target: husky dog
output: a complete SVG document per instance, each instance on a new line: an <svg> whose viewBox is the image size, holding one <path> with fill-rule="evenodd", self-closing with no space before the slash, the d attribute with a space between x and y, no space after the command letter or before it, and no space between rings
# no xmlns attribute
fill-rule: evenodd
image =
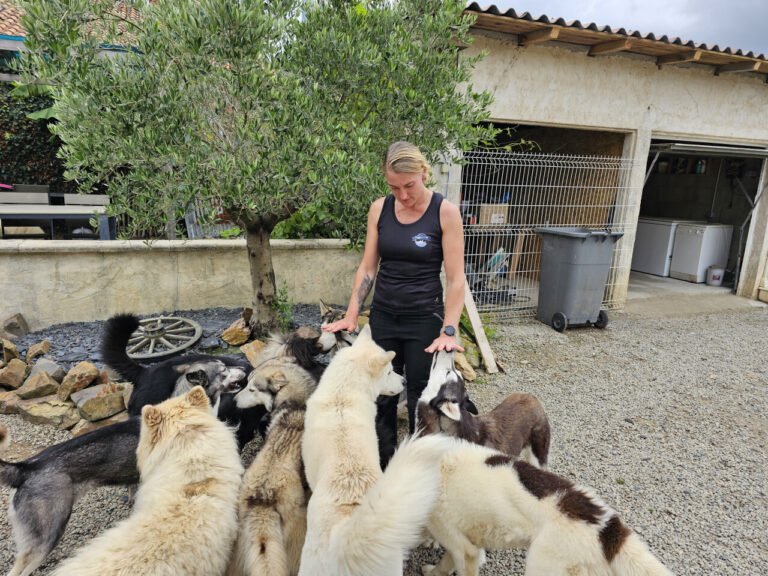
<svg viewBox="0 0 768 576"><path fill-rule="evenodd" d="M428 523L428 531L447 550L437 566L423 566L422 572L431 576L447 576L456 570L460 576L477 576L485 555L483 549L528 548L525 576L671 576L671 572L652 554L636 533L624 524L616 513L588 489L575 484L568 480L492 449L465 442L445 456L441 462L442 492Z"/></svg>
<svg viewBox="0 0 768 576"><path fill-rule="evenodd" d="M351 346L358 334L344 330L336 332L326 332L321 330L321 334L319 339L319 343L324 352L332 356L340 350L347 347ZM330 307L320 300L321 327L343 319L345 315L346 310Z"/></svg>
<svg viewBox="0 0 768 576"><path fill-rule="evenodd" d="M61 538L74 505L80 496L93 487L111 485L128 485L137 483L139 479L135 453L138 442L140 423L139 418L132 418L127 421L104 427L52 446L21 462L11 463L0 460L0 483L14 489L9 506L8 515L17 549L16 560L8 576L27 576L37 569ZM0 438L9 443L9 431L0 425Z"/></svg>
<svg viewBox="0 0 768 576"><path fill-rule="evenodd" d="M417 405L417 421L426 434L440 432L502 451L515 458L521 457L535 466L546 466L551 435L549 422L541 402L534 395L523 393L512 393L489 413L476 417L465 407L469 400L463 377L454 367L453 354L441 351L434 355L429 381Z"/></svg>
<svg viewBox="0 0 768 576"><path fill-rule="evenodd" d="M146 366L140 364L128 356L126 348L131 335L140 325L139 318L131 314L120 314L108 319L105 326L101 347L102 357L105 363L135 385L128 404L128 412L132 415L139 415L143 406L149 404L156 404L190 389L190 385L204 385L219 418L237 429L237 438L241 449L254 437L264 413L263 407L248 411L242 411L236 407L230 393L238 392L244 384L251 367L246 358L194 354L181 356Z"/></svg>
<svg viewBox="0 0 768 576"><path fill-rule="evenodd" d="M137 461L141 476L141 481L131 515L84 546L74 556L62 562L53 574L57 576L122 576L128 574L139 576L210 576L224 573L237 532L237 494L243 469L234 436L225 424L211 414L208 398L201 387L195 387L185 395L172 398L156 406L148 405L142 409L140 438L137 450Z"/></svg>
<svg viewBox="0 0 768 576"><path fill-rule="evenodd" d="M250 373L247 386L234 397L241 409L262 404L272 416L263 446L245 473L240 491L240 529L233 557L229 567L228 576L247 576L263 574L278 576L296 576L306 531L306 509L309 493L304 476L301 454L301 443L307 399L318 383L308 371L285 357L277 356L262 362Z"/></svg>
<svg viewBox="0 0 768 576"><path fill-rule="evenodd" d="M290 401L294 401L304 403L318 383L309 372L286 357L276 357L264 361L251 371L248 378L247 385L235 395L235 402L240 409L246 409L262 405L268 413L281 404Z"/></svg>
<svg viewBox="0 0 768 576"><path fill-rule="evenodd" d="M147 366L141 365L127 355L126 348L131 335L140 325L139 317L131 314L120 314L108 319L105 326L101 347L102 358L106 364L118 372L120 376L133 383L134 387L127 409L131 415L138 415L144 405L157 404L175 395L183 394L190 389L188 374L193 373L197 374L204 373L208 382L209 394L215 403L220 393L236 392L244 385L250 366L245 358L204 355L197 354L180 356ZM210 387L214 387L220 392L214 396L210 394Z"/></svg>
<svg viewBox="0 0 768 576"><path fill-rule="evenodd" d="M386 352L374 343L366 325L351 347L343 349L334 356L315 391L308 400L302 450L307 480L312 492L307 511L307 534L301 557L300 575L385 576L401 575L405 551L419 543L424 525L439 493L439 458L457 441L441 435L406 440L395 454L385 473L381 473L374 422L377 396L399 394L403 387L402 378L393 371L391 361L395 353Z"/></svg>

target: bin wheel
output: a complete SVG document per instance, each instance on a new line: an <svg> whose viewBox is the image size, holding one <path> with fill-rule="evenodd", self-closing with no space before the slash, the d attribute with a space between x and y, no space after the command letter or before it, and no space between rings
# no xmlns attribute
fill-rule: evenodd
<svg viewBox="0 0 768 576"><path fill-rule="evenodd" d="M566 316L561 312L557 312L552 316L551 324L554 329L559 332L563 332L568 326L568 322Z"/></svg>
<svg viewBox="0 0 768 576"><path fill-rule="evenodd" d="M597 320L595 321L594 326L600 329L605 329L608 324L608 316L606 311L600 310L598 314Z"/></svg>

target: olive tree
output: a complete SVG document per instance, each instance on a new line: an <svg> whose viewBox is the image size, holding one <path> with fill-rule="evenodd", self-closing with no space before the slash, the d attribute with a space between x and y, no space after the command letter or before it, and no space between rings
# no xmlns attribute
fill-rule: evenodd
<svg viewBox="0 0 768 576"><path fill-rule="evenodd" d="M66 177L77 182L82 192L107 188L113 214L125 214L134 232L182 215L192 202L223 208L245 232L253 291L253 328L266 330L275 320L276 289L269 240L274 227L297 213L320 206L334 218L336 236L360 237L369 201L384 192L380 169L382 155L389 142L407 138L419 144L432 159L461 151L489 136L489 129L477 124L486 118L491 96L474 91L468 83L474 59L458 58L461 45L470 42L471 17L464 14L462 0L374 0L355 2L340 0L133 0L19 0L26 14L23 22L28 32L22 64L25 81L53 85L55 98L53 132L62 139L61 155L67 166Z"/></svg>

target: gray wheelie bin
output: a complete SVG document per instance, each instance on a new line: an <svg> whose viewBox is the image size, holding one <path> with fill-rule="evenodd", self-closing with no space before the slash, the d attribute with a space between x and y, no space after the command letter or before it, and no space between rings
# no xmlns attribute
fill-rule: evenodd
<svg viewBox="0 0 768 576"><path fill-rule="evenodd" d="M611 262L614 245L623 233L581 228L535 228L542 239L541 269L537 313L537 319L560 331L575 325L592 325L603 329L608 323L607 313L600 308Z"/></svg>

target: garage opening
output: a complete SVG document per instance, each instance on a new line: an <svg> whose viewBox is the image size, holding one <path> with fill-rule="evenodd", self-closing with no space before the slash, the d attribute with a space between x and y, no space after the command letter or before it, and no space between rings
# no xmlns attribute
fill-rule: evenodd
<svg viewBox="0 0 768 576"><path fill-rule="evenodd" d="M465 270L478 310L502 318L534 315L537 307L540 266L541 240L534 230L538 227L579 227L624 232L629 224L627 215L633 212L628 189L631 161L622 157L625 135L616 133L528 126L509 126L493 145L465 154L459 194L465 232ZM611 309L616 303L614 293L619 270L616 266L618 253L628 248L620 240L616 245L604 298L604 306Z"/></svg>
<svg viewBox="0 0 768 576"><path fill-rule="evenodd" d="M768 149L661 140L653 140L650 152L630 270L659 277L715 286L726 286L736 290L742 265L751 215L761 199L760 176Z"/></svg>

